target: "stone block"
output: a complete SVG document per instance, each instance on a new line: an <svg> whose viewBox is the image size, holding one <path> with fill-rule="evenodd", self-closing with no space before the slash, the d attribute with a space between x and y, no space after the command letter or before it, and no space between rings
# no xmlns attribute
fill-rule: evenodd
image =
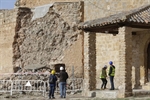
<svg viewBox="0 0 150 100"><path fill-rule="evenodd" d="M96 90L95 93L96 93L96 97L99 98L105 98L109 99L112 98L110 99L117 98L118 98L118 90L111 91L109 90Z"/></svg>

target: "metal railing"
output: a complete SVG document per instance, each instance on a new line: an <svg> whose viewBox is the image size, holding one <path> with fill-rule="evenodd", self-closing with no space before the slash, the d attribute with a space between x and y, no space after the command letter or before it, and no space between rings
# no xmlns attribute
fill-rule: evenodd
<svg viewBox="0 0 150 100"><path fill-rule="evenodd" d="M28 92L42 92L43 94L43 96L49 92L49 81L47 80L48 81L38 80L20 80L22 79L18 80L6 80L2 79L4 80L0 80L0 92L7 93L5 92L10 92L10 96L11 94L12 96L13 92L23 92L21 91ZM75 92L82 91L83 83L83 79L81 78L71 78L73 79L68 79L67 82L66 91L69 92ZM57 81L57 84L55 92L59 93L59 85Z"/></svg>
<svg viewBox="0 0 150 100"><path fill-rule="evenodd" d="M26 91L30 92L32 91L33 92L43 92L43 97L45 92L45 86L46 88L45 83L46 82L39 80L0 80L0 92L5 92L3 93L10 92L10 94L11 96L13 92L23 92L21 91L28 92ZM29 84L31 85L28 85Z"/></svg>
<svg viewBox="0 0 150 100"><path fill-rule="evenodd" d="M0 92L11 92L12 88L12 81L10 80L0 80Z"/></svg>
<svg viewBox="0 0 150 100"><path fill-rule="evenodd" d="M67 81L66 88L66 92L75 92L73 93L78 92L83 90L83 79L81 78L76 78L72 79L68 79ZM55 92L59 93L59 82L56 82L56 87ZM49 81L46 81L46 84L48 84L46 88L46 89L48 93L49 87Z"/></svg>

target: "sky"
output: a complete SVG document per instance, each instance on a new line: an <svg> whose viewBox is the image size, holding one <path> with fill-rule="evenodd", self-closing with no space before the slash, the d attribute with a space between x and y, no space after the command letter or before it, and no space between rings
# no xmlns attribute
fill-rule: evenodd
<svg viewBox="0 0 150 100"><path fill-rule="evenodd" d="M16 0L0 0L0 9L13 9L14 7L14 3L15 5Z"/></svg>

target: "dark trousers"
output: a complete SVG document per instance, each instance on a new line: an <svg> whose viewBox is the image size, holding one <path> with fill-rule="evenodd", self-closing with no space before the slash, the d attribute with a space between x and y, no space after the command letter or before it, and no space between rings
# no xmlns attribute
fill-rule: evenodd
<svg viewBox="0 0 150 100"><path fill-rule="evenodd" d="M56 84L50 84L49 97L49 98L54 97L55 85Z"/></svg>
<svg viewBox="0 0 150 100"><path fill-rule="evenodd" d="M114 76L110 76L110 78L111 88L109 89L114 90Z"/></svg>
<svg viewBox="0 0 150 100"><path fill-rule="evenodd" d="M104 90L106 88L107 82L106 78L101 78L102 81L101 90L104 86Z"/></svg>

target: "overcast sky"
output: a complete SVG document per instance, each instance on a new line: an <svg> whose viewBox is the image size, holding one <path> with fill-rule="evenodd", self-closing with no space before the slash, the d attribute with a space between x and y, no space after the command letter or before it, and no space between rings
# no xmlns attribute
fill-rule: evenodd
<svg viewBox="0 0 150 100"><path fill-rule="evenodd" d="M14 7L14 3L15 5L16 0L0 0L0 9L13 9Z"/></svg>

